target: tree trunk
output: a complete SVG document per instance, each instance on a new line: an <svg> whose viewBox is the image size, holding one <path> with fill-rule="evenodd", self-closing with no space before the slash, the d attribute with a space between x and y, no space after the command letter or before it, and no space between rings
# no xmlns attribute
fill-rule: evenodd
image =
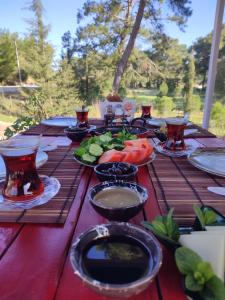
<svg viewBox="0 0 225 300"><path fill-rule="evenodd" d="M128 34L130 25L130 16L133 3L133 0L127 0L127 5L125 17L124 24L124 28L121 34L120 39L120 43L118 48L118 52L121 57L124 50L125 40Z"/></svg>
<svg viewBox="0 0 225 300"><path fill-rule="evenodd" d="M141 22L143 17L144 9L146 4L146 0L140 0L140 1L137 14L135 21L129 40L122 56L118 64L115 74L113 84L113 92L116 93L117 93L119 88L122 77L123 74L127 64L128 60L133 49L136 38L139 31Z"/></svg>

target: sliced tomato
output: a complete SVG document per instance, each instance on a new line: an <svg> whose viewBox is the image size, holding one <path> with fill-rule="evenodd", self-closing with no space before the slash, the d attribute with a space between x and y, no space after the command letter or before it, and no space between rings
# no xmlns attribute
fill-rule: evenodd
<svg viewBox="0 0 225 300"><path fill-rule="evenodd" d="M132 140L128 140L124 142L124 145L127 146L133 146L137 147L144 148L146 149L148 157L153 151L153 148L148 141L147 138L139 138L141 139Z"/></svg>
<svg viewBox="0 0 225 300"><path fill-rule="evenodd" d="M118 151L114 149L107 151L103 153L101 157L99 159L98 163L115 162L119 162L123 161L123 157L125 156L125 153L121 151Z"/></svg>
<svg viewBox="0 0 225 300"><path fill-rule="evenodd" d="M129 155L130 161L128 162L135 164L139 164L141 163L148 157L146 149L144 148L132 146L126 146L123 151L127 153L130 153L130 157Z"/></svg>
<svg viewBox="0 0 225 300"><path fill-rule="evenodd" d="M123 152L125 155L123 158L123 162L131 163L131 164L135 163L137 154L135 154L137 153L133 151L129 151L123 150Z"/></svg>

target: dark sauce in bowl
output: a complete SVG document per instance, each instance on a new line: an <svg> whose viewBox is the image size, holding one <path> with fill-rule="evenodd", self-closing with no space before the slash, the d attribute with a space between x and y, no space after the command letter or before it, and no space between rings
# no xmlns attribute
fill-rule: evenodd
<svg viewBox="0 0 225 300"><path fill-rule="evenodd" d="M142 277L147 274L150 268L150 254L146 247L136 239L126 236L112 236L108 237L100 238L89 243L84 250L81 262L83 271L88 276L103 283L116 284L127 284L138 280Z"/></svg>

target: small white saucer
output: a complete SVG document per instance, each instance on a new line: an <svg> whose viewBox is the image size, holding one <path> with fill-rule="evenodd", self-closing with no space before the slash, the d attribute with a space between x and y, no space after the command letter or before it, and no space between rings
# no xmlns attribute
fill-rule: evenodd
<svg viewBox="0 0 225 300"><path fill-rule="evenodd" d="M182 150L179 150L175 151L169 150L163 147L164 142L159 142L158 144L154 145L154 148L160 153L167 156L174 157L178 157L187 156L193 152L193 151L197 148L191 145L186 144L186 149Z"/></svg>
<svg viewBox="0 0 225 300"><path fill-rule="evenodd" d="M44 192L40 195L36 197L31 200L23 201L12 201L7 199L2 196L4 195L0 195L0 210L19 210L30 209L37 206L44 204L50 201L58 192L61 186L61 185L58 180L54 177L50 177L43 175L39 176L44 184Z"/></svg>

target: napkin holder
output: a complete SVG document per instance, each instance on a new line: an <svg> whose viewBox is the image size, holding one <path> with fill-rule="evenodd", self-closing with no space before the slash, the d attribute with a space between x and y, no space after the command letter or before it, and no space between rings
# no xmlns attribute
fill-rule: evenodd
<svg viewBox="0 0 225 300"><path fill-rule="evenodd" d="M136 104L135 100L134 100L125 99L120 102L109 102L108 100L102 101L99 102L99 107L101 118L105 120L105 122L106 126L125 125L129 123L134 117L134 116L136 109Z"/></svg>

